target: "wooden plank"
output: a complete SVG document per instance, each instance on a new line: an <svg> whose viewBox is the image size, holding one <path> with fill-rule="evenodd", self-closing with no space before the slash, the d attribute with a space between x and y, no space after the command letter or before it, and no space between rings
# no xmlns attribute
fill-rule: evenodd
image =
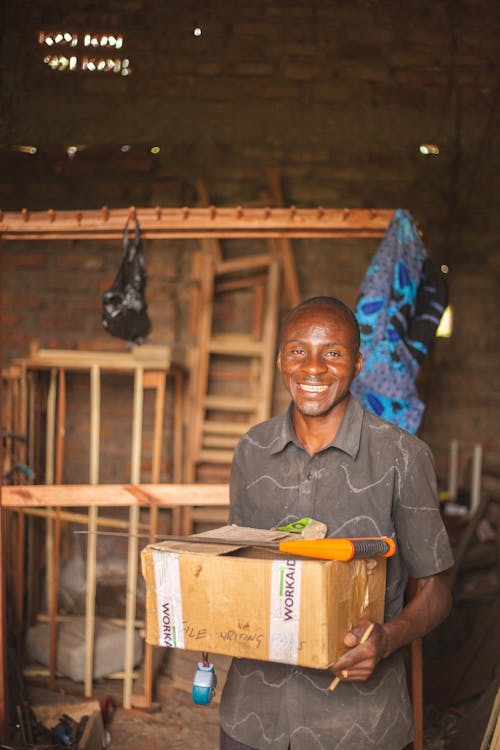
<svg viewBox="0 0 500 750"><path fill-rule="evenodd" d="M222 252L220 244L217 238L210 238L202 240L202 248L213 255L215 262L219 262L222 261ZM202 179L197 179L195 183L199 202L202 207L206 208L210 208L210 201L208 191L204 182Z"/></svg>
<svg viewBox="0 0 500 750"><path fill-rule="evenodd" d="M301 298L293 253L293 249L289 238L283 237L275 241L276 250L282 264L284 284L283 284L289 308L294 307L299 304ZM280 175L278 169L268 169L268 182L270 187L271 195L276 206L279 207L284 207L284 199Z"/></svg>
<svg viewBox="0 0 500 750"><path fill-rule="evenodd" d="M422 660L422 639L416 639L410 645L411 670L410 668L412 709L413 713L415 738L412 746L413 750L424 750L423 717L423 683Z"/></svg>
<svg viewBox="0 0 500 750"><path fill-rule="evenodd" d="M204 251L202 259L203 272L200 281L199 319L197 333L197 365L195 371L191 370L191 385L189 397L189 423L188 454L186 458L186 478L189 483L195 481L197 459L201 445L201 433L204 416L204 407L209 371L209 353L206 346L211 337L213 304L214 260L211 254Z"/></svg>
<svg viewBox="0 0 500 750"><path fill-rule="evenodd" d="M258 396L259 405L256 415L256 421L262 421L270 416L271 410L271 404L275 369L276 345L278 326L278 306L277 301L279 297L279 266L274 260L270 268L269 280L266 291L266 299L263 338L265 349L261 364L262 372Z"/></svg>
<svg viewBox="0 0 500 750"><path fill-rule="evenodd" d="M3 506L7 508L38 507L44 506L51 507L63 506L68 507L92 507L96 506L115 507L136 505L147 506L154 503L164 507L180 507L188 505L224 505L229 503L229 489L226 483L213 484L187 483L175 484L144 484L136 485L114 484L102 484L93 486L89 484L67 485L50 485L6 486L2 487Z"/></svg>
<svg viewBox="0 0 500 750"><path fill-rule="evenodd" d="M76 350L46 349L38 349L28 357L19 361L26 367L39 369L64 368L74 370L90 370L95 364L103 370L133 371L139 363L144 369L164 371L170 367L170 361L166 362L166 356L161 360L153 358L149 359L145 358L142 360L130 353Z"/></svg>

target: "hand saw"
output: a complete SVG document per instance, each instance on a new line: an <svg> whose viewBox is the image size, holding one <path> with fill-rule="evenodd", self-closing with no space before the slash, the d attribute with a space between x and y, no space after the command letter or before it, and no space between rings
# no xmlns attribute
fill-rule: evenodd
<svg viewBox="0 0 500 750"><path fill-rule="evenodd" d="M199 544L219 544L240 547L247 546L271 548L289 554L325 560L347 561L359 558L366 558L375 556L390 557L395 553L396 547L395 542L387 537L337 538L326 538L313 540L303 539L298 540L292 539L273 541L263 541L239 539L230 539L222 537L201 536L176 537L172 536L166 537L164 541L169 541Z"/></svg>

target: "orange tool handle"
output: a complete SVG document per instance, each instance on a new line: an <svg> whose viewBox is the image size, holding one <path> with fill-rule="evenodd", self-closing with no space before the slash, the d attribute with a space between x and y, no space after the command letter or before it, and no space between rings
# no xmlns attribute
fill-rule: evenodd
<svg viewBox="0 0 500 750"><path fill-rule="evenodd" d="M396 547L395 542L387 537L364 537L362 538L329 538L313 540L288 540L279 542L279 550L283 552L296 555L328 560L347 561L357 558L364 558L379 555L387 558L394 554Z"/></svg>

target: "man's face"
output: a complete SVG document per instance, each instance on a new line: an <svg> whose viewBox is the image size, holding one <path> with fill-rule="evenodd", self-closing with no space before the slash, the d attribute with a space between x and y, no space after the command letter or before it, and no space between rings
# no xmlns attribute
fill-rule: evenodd
<svg viewBox="0 0 500 750"><path fill-rule="evenodd" d="M305 308L289 320L284 330L278 360L278 367L297 410L306 416L323 416L330 412L347 397L352 380L359 374L362 366L362 358L360 353L356 351L351 328L340 313L320 305Z"/></svg>

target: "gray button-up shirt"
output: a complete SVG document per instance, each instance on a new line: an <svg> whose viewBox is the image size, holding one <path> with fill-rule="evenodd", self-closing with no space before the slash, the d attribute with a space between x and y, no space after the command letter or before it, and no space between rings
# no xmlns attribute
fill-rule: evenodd
<svg viewBox="0 0 500 750"><path fill-rule="evenodd" d="M448 569L453 563L449 542L439 513L433 457L427 445L417 438L366 411L351 397L337 435L329 446L310 457L296 438L292 422L292 409L251 429L241 440L235 451L231 475L231 522L248 527L273 528L308 516L326 523L330 537L388 536L396 540L397 553L388 560L385 617L392 618L401 610L408 577L426 577ZM289 743L292 750L399 750L412 740L412 718L402 654L397 653L379 663L373 675L365 682L341 682L333 693L328 690L333 675L327 671L245 659L233 659L221 702L220 712L222 728L233 738L258 750L287 750Z"/></svg>

